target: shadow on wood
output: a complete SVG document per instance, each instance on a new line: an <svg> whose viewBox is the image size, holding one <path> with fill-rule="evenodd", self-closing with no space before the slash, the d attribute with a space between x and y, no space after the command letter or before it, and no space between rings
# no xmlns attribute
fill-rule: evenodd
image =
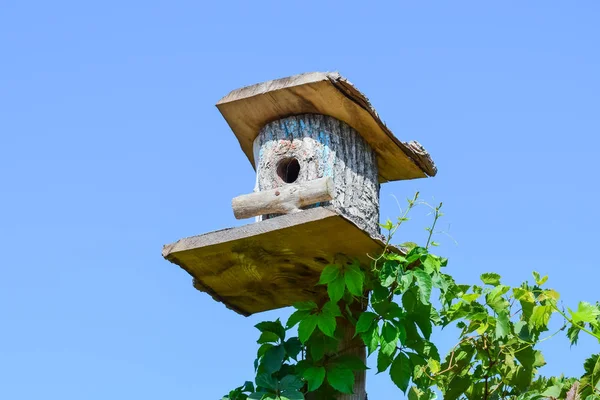
<svg viewBox="0 0 600 400"><path fill-rule="evenodd" d="M196 288L209 294L216 300L223 302L229 308L245 316L255 313L288 306L298 301L315 300L323 295L324 287L316 286L322 269L340 255L358 259L364 265L370 265L368 254L376 257L385 244L379 239L372 237L339 214L326 207L318 207L247 225L183 239L164 247L162 256L186 270L194 279Z"/></svg>

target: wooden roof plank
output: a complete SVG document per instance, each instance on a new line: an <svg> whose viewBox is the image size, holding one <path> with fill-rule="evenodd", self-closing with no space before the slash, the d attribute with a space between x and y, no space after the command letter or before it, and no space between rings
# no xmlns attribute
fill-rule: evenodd
<svg viewBox="0 0 600 400"><path fill-rule="evenodd" d="M377 156L380 182L420 178L428 176L434 176L437 172L434 162L422 146L416 142L405 143L396 138L381 119L366 97L346 79L336 72L313 72L261 83L232 91L217 103L217 107L237 137L243 151L254 167L253 142L262 127L269 122L289 116L310 113L328 115L343 121L358 131L376 152Z"/></svg>

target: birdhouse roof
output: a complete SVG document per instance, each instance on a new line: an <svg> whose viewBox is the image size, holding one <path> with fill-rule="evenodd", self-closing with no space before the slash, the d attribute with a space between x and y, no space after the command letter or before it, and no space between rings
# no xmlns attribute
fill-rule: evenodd
<svg viewBox="0 0 600 400"><path fill-rule="evenodd" d="M265 82L232 91L217 103L217 107L235 134L242 149L254 167L253 143L262 128L269 122L293 115L310 113L328 115L346 123L360 133L377 155L379 178L380 182L420 178L436 175L437 169L430 156L417 141L403 142L394 136L381 119L366 97L347 80L336 72L313 72Z"/></svg>

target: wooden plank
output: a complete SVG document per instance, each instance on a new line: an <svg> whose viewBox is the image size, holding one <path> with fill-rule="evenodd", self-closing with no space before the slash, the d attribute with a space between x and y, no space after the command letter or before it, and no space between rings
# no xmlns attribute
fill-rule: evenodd
<svg viewBox="0 0 600 400"><path fill-rule="evenodd" d="M294 214L290 214L247 225L183 239L164 247L163 257L185 269L194 279L196 288L210 294L214 299L222 302L231 309L243 315L289 306L298 301L315 300L324 294L324 287L315 286L324 267L335 260L359 259L364 265L369 265L371 261L367 254L374 256L384 247L380 239L371 237L348 220L327 207L317 207Z"/></svg>
<svg viewBox="0 0 600 400"><path fill-rule="evenodd" d="M311 113L331 116L346 123L359 132L374 150L377 155L380 182L419 178L436 175L437 170L429 154L416 142L405 143L398 140L385 125L369 102L367 98L348 81L337 73L313 72L266 82L232 91L217 103L217 107L237 137L243 151L254 167L253 143L261 128L269 122L289 116Z"/></svg>
<svg viewBox="0 0 600 400"><path fill-rule="evenodd" d="M275 189L257 192L236 197L232 201L232 207L234 214L237 219L242 219L271 214L286 214L300 212L302 208L321 202L331 201L335 193L333 181L332 177L325 177L305 182L288 184Z"/></svg>

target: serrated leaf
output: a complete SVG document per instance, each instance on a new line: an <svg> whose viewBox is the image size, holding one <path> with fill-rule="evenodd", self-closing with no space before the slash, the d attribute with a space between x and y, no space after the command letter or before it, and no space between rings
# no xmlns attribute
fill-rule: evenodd
<svg viewBox="0 0 600 400"><path fill-rule="evenodd" d="M414 242L405 242L400 244L399 243L398 247L409 250L409 251L419 246L418 245L418 244Z"/></svg>
<svg viewBox="0 0 600 400"><path fill-rule="evenodd" d="M318 318L317 315L311 315L301 321L299 325L298 332L299 338L302 343L305 343L309 338L311 336L317 325Z"/></svg>
<svg viewBox="0 0 600 400"><path fill-rule="evenodd" d="M302 349L302 344L299 339L300 338L294 337L293 337L289 339L284 343L284 347L286 351L286 355L291 358L295 360L297 360L298 355Z"/></svg>
<svg viewBox="0 0 600 400"><path fill-rule="evenodd" d="M307 310L298 310L293 313L290 316L287 321L286 325L286 329L290 329L300 322L302 320L310 315L311 311Z"/></svg>
<svg viewBox="0 0 600 400"><path fill-rule="evenodd" d="M327 371L327 382L336 390L341 393L348 394L353 393L353 388L355 379L352 371L346 368L335 366Z"/></svg>
<svg viewBox="0 0 600 400"><path fill-rule="evenodd" d="M308 390L313 391L317 390L323 383L325 378L326 372L324 366L317 366L311 367L306 369L303 374L303 378L307 381L308 385Z"/></svg>
<svg viewBox="0 0 600 400"><path fill-rule="evenodd" d="M391 364L393 360L393 352L391 356L384 353L380 351L378 354L377 359L377 373L379 373L383 372L388 369L388 368Z"/></svg>
<svg viewBox="0 0 600 400"><path fill-rule="evenodd" d="M440 370L440 363L439 361L432 358L430 358L427 362L427 364L432 374L437 374Z"/></svg>
<svg viewBox="0 0 600 400"><path fill-rule="evenodd" d="M281 339L280 338L276 333L270 332L262 332L257 342L259 344L267 343L272 342L277 342Z"/></svg>
<svg viewBox="0 0 600 400"><path fill-rule="evenodd" d="M505 309L504 311L499 312L496 321L496 325L495 338L500 339L505 337L509 334L510 330L510 323L508 313Z"/></svg>
<svg viewBox="0 0 600 400"><path fill-rule="evenodd" d="M358 264L352 264L346 268L344 275L345 283L348 290L352 295L357 296L362 296L363 294L364 274L360 268Z"/></svg>
<svg viewBox="0 0 600 400"><path fill-rule="evenodd" d="M481 281L485 284L495 286L499 285L500 283L501 276L499 274L495 273L485 273L480 276Z"/></svg>
<svg viewBox="0 0 600 400"><path fill-rule="evenodd" d="M360 335L363 341L367 347L368 355L371 355L378 347L380 342L378 325L374 324L369 330L364 333Z"/></svg>
<svg viewBox="0 0 600 400"><path fill-rule="evenodd" d="M412 366L408 357L404 353L400 352L396 357L392 363L390 369L390 376L395 385L398 387L405 393L408 388L412 372Z"/></svg>
<svg viewBox="0 0 600 400"><path fill-rule="evenodd" d="M528 302L533 303L535 302L535 298L532 292L528 290L521 288L513 288L513 295L516 300Z"/></svg>
<svg viewBox="0 0 600 400"><path fill-rule="evenodd" d="M256 392L252 393L248 396L248 400L261 400L265 397L264 396L268 394L268 392L260 391L261 392Z"/></svg>
<svg viewBox="0 0 600 400"><path fill-rule="evenodd" d="M280 389L284 391L292 391L301 389L304 385L304 384L301 379L297 376L292 374L289 374L280 380L279 385Z"/></svg>
<svg viewBox="0 0 600 400"><path fill-rule="evenodd" d="M481 295L482 294L476 293L472 293L468 294L464 294L460 297L464 300L469 303L470 303L477 300Z"/></svg>
<svg viewBox="0 0 600 400"><path fill-rule="evenodd" d="M599 314L600 316L600 311L597 307L586 302L579 302L577 310L575 312L570 309L569 310L570 315L573 322L576 323L580 322L589 323L595 322Z"/></svg>
<svg viewBox="0 0 600 400"><path fill-rule="evenodd" d="M552 311L551 306L534 306L530 320L530 326L536 329L541 329L545 328L548 324Z"/></svg>
<svg viewBox="0 0 600 400"><path fill-rule="evenodd" d="M394 342L392 343L396 343L398 339L398 328L394 325L387 321L383 324L382 331L382 337L385 342L389 343Z"/></svg>
<svg viewBox="0 0 600 400"><path fill-rule="evenodd" d="M266 351L264 355L261 360L260 364L264 369L268 373L273 373L279 370L283 364L283 360L285 356L285 350L283 345L278 345L280 346L275 346Z"/></svg>
<svg viewBox="0 0 600 400"><path fill-rule="evenodd" d="M334 333L336 328L336 318L332 315L327 313L323 313L318 315L317 320L317 324L322 333L330 337L334 337Z"/></svg>
<svg viewBox="0 0 600 400"><path fill-rule="evenodd" d="M334 264L330 264L325 267L321 273L320 278L318 284L325 285L323 284L328 284L334 280L340 275L341 269L340 265Z"/></svg>
<svg viewBox="0 0 600 400"><path fill-rule="evenodd" d="M419 269L414 269L413 274L417 281L417 285L419 288L420 301L424 304L429 304L433 284L430 275L424 271Z"/></svg>
<svg viewBox="0 0 600 400"><path fill-rule="evenodd" d="M331 365L335 364L336 366L347 368L353 371L364 370L368 369L362 360L358 357L354 355L341 355L329 361Z"/></svg>
<svg viewBox="0 0 600 400"><path fill-rule="evenodd" d="M544 284L547 281L548 277L547 275L543 277L537 272L533 270L532 274L537 285L540 286Z"/></svg>
<svg viewBox="0 0 600 400"><path fill-rule="evenodd" d="M290 390L285 390L283 391L282 391L280 396L275 399L278 400L305 400L303 393L297 390L288 391Z"/></svg>
<svg viewBox="0 0 600 400"><path fill-rule="evenodd" d="M275 321L268 321L260 322L254 326L262 332L271 332L277 334L283 341L285 338L285 329L281 323L279 319Z"/></svg>
<svg viewBox="0 0 600 400"><path fill-rule="evenodd" d="M341 273L336 279L331 282L327 284L327 290L330 300L335 303L339 302L344 295L345 287L345 281L344 277Z"/></svg>
<svg viewBox="0 0 600 400"><path fill-rule="evenodd" d="M303 302L297 302L293 304L294 305L292 306L298 310L306 310L308 311L313 310L317 308L317 304L313 301L307 301Z"/></svg>
<svg viewBox="0 0 600 400"><path fill-rule="evenodd" d="M356 334L359 334L368 331L369 329L372 325L377 317L377 314L370 312L363 312L359 317L359 318L356 325Z"/></svg>

